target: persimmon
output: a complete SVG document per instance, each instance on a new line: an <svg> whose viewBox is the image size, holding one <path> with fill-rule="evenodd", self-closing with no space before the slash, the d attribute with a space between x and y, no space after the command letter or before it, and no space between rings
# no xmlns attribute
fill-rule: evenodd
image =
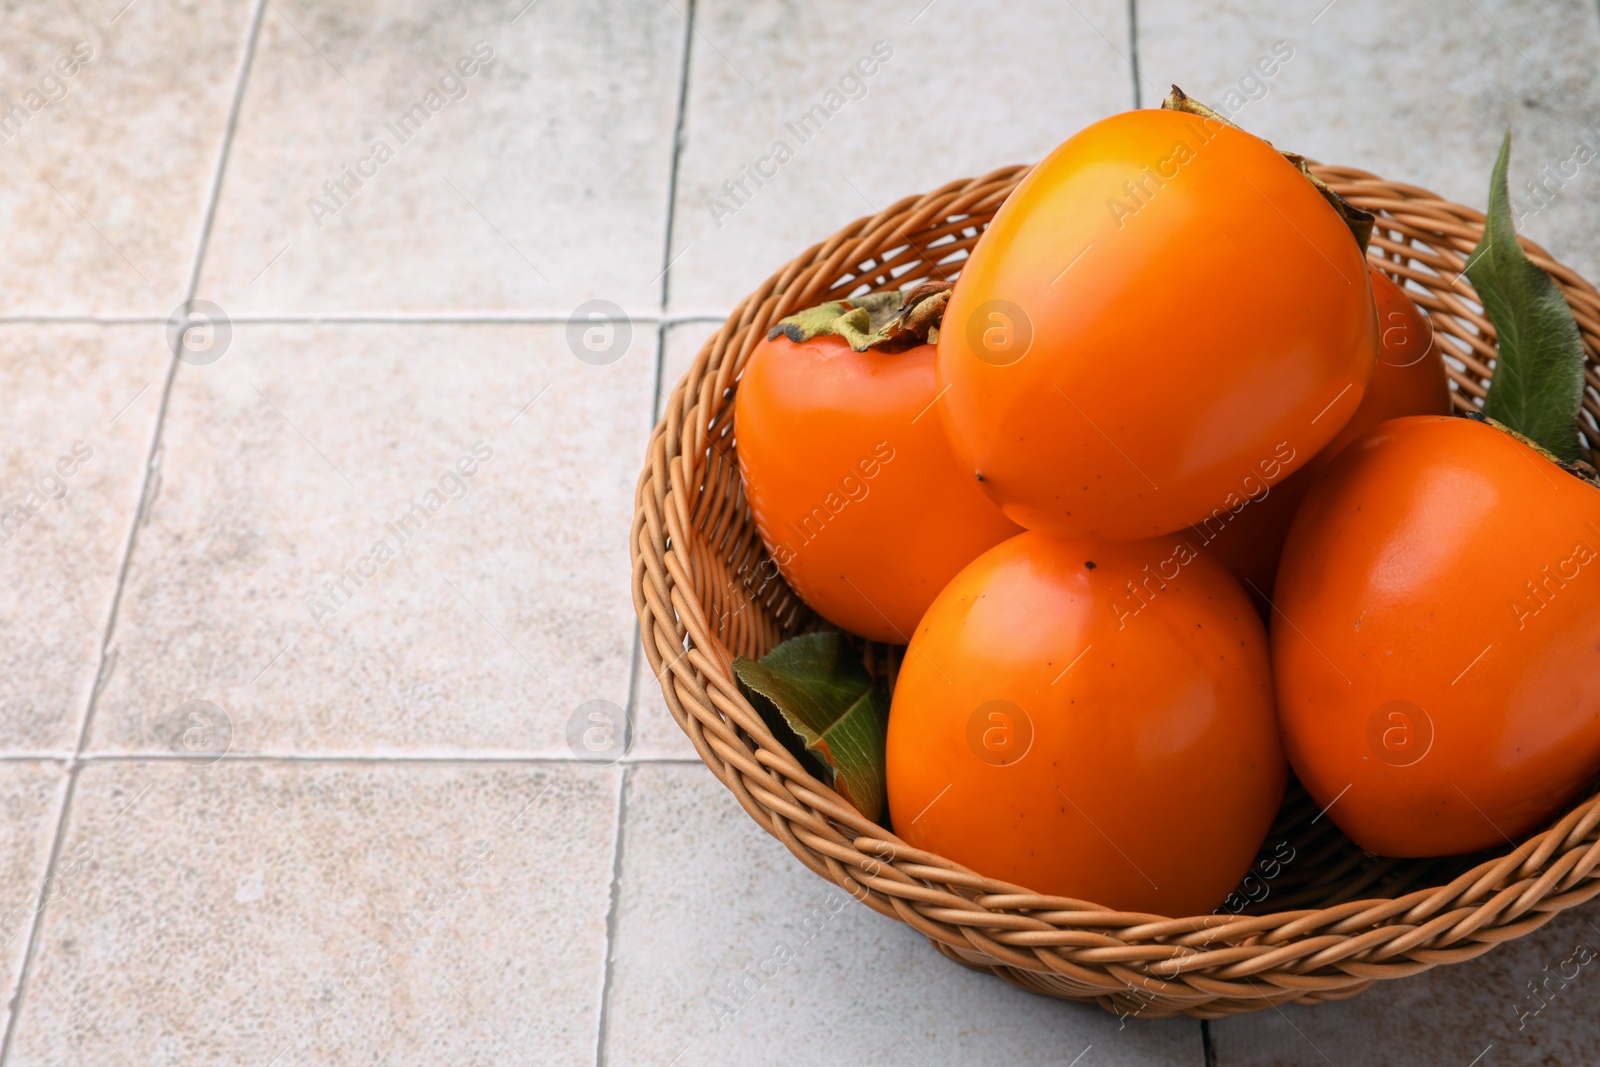
<svg viewBox="0 0 1600 1067"><path fill-rule="evenodd" d="M1293 516L1313 482L1343 448L1379 423L1407 415L1448 414L1451 408L1448 379L1443 358L1428 319L1397 284L1375 265L1368 265L1380 328L1378 360L1359 406L1339 433L1297 473L1270 487L1263 484L1259 496L1249 497L1234 510L1217 509L1193 528L1206 549L1244 583L1260 605L1271 595L1278 562Z"/></svg>
<svg viewBox="0 0 1600 1067"><path fill-rule="evenodd" d="M753 349L734 400L737 455L750 508L762 540L785 580L819 615L850 632L880 641L905 644L922 614L946 582L980 553L1019 530L957 465L933 408L936 397L933 346L917 342L900 350L875 344L859 352L833 329L853 311L878 313L888 300L898 310L901 294L887 294L885 298L840 302L789 320Z"/></svg>
<svg viewBox="0 0 1600 1067"><path fill-rule="evenodd" d="M1376 359L1379 332L1361 242L1351 231L1366 219L1311 180L1297 162L1212 113L1146 109L1119 114L1090 125L1054 150L1007 198L965 262L938 338L938 388L949 389L939 408L959 463L1023 527L1130 540L1178 530L1250 496L1253 486L1292 474L1330 441L1357 408Z"/></svg>
<svg viewBox="0 0 1600 1067"><path fill-rule="evenodd" d="M1272 641L1277 698L1289 760L1310 793L1352 839L1368 851L1400 857L1442 855L1504 845L1557 814L1600 769L1600 491L1496 426L1460 418L1418 416L1389 421L1349 446L1307 495L1293 523L1277 575Z"/></svg>
<svg viewBox="0 0 1600 1067"><path fill-rule="evenodd" d="M1001 543L965 567L940 594L918 625L894 690L887 741L887 787L894 828L905 841L1004 882L1118 909L1179 916L1204 913L1221 903L1251 865L1281 803L1287 773L1273 712L1265 628L1234 580L1218 564L1198 554L1180 537L1122 544L1029 531Z"/></svg>

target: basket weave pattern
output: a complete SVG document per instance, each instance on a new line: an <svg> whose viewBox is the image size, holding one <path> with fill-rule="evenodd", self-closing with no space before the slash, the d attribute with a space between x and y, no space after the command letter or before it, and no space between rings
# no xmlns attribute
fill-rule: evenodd
<svg viewBox="0 0 1600 1067"><path fill-rule="evenodd" d="M1365 856L1293 785L1254 875L1218 914L1180 918L1109 911L1091 902L1038 895L913 848L860 815L791 756L741 695L730 668L733 655L757 656L819 622L777 575L759 540L741 488L735 455L733 392L750 351L779 318L821 302L956 275L982 230L1029 168L1017 166L904 199L875 217L860 220L794 259L741 302L675 388L649 443L631 536L633 593L646 653L671 712L705 762L755 820L808 867L873 909L919 929L945 956L1028 989L1150 1019L1183 1014L1211 1019L1283 1003L1347 999L1382 981L1473 958L1600 893L1600 794L1585 800L1550 827L1515 846L1473 857L1402 861ZM1483 215L1421 189L1344 167L1314 166L1315 172L1352 203L1379 216L1369 254L1429 315L1447 359L1457 409L1469 411L1482 401L1496 355L1495 335L1461 269L1482 235ZM1591 452L1600 439L1600 292L1526 241L1528 255L1560 283L1576 315L1589 360L1581 426ZM868 645L867 661L892 675L900 650Z"/></svg>

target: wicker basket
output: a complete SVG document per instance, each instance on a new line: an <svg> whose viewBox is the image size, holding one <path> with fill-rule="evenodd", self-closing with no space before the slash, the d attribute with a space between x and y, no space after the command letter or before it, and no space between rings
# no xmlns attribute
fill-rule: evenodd
<svg viewBox="0 0 1600 1067"><path fill-rule="evenodd" d="M1112 911L1089 902L1034 894L911 847L859 814L790 755L740 693L730 668L735 654L760 657L782 639L816 626L818 620L778 577L763 551L743 494L734 455L733 394L750 350L779 318L822 301L954 275L985 225L1028 170L1017 166L901 201L876 217L859 220L787 264L739 305L677 385L649 443L632 532L633 593L646 653L674 716L710 768L756 821L807 866L876 911L916 927L946 956L1029 989L1149 1019L1181 1014L1210 1019L1280 1004L1348 999L1375 983L1475 957L1600 893L1600 796L1593 796L1514 849L1468 857L1399 861L1362 854L1294 784L1263 850L1259 894L1247 883L1219 914L1180 918ZM1482 233L1483 214L1424 191L1347 168L1316 165L1315 171L1347 199L1379 216L1369 254L1429 313L1448 360L1457 408L1470 411L1483 397L1496 351L1494 333L1461 269ZM1589 361L1582 427L1590 447L1600 442L1600 292L1526 241L1529 255L1560 282L1579 322ZM867 648L868 662L892 663L899 649Z"/></svg>

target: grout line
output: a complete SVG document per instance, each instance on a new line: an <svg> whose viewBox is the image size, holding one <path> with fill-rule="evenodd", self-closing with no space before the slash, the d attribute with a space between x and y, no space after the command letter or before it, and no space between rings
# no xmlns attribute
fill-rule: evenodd
<svg viewBox="0 0 1600 1067"><path fill-rule="evenodd" d="M1137 0L1128 0L1130 62L1133 91L1133 106L1136 110L1142 108L1142 91L1140 79L1138 20Z"/></svg>
<svg viewBox="0 0 1600 1067"><path fill-rule="evenodd" d="M57 800L59 805L57 825L50 847L47 851L45 866L38 896L33 899L33 914L23 952L17 962L11 975L14 985L4 1029L3 1041L0 1045L0 1065L8 1058L14 1030L23 1006L23 996L40 923L40 916L45 906L50 874L58 861L64 827L64 816L72 784L70 772L64 779L58 779Z"/></svg>
<svg viewBox="0 0 1600 1067"><path fill-rule="evenodd" d="M1216 1067L1217 1062L1211 1032L1209 1020L1204 1019L1200 1021L1204 1067Z"/></svg>
<svg viewBox="0 0 1600 1067"><path fill-rule="evenodd" d="M394 312L390 313L372 313L284 315L241 315L230 318L236 324L293 325L466 325L566 325L571 319L570 313L507 313ZM625 312L630 321L637 323L654 323L665 325L702 321L721 322L727 318L728 312L692 312L672 314L650 312Z"/></svg>
<svg viewBox="0 0 1600 1067"><path fill-rule="evenodd" d="M620 777L617 807L616 830L606 924L605 953L602 980L599 1015L597 1020L596 1067L607 1067L606 1048L610 1018L609 999L615 972L616 932L619 917L624 844L626 803L632 768L625 766Z"/></svg>
<svg viewBox="0 0 1600 1067"><path fill-rule="evenodd" d="M571 756L555 756L474 752L451 754L406 754L376 755L333 752L324 754L254 753L229 754L219 759L215 765L234 763L297 765L381 765L390 764L455 766L472 765L547 766L594 766L590 761ZM158 764L187 762L186 757L164 752L118 752L98 754L35 756L0 757L0 762L66 763L84 766L99 764ZM619 765L696 765L703 762L696 756L629 756L615 762Z"/></svg>
<svg viewBox="0 0 1600 1067"><path fill-rule="evenodd" d="M655 381L650 417L653 428L660 408L668 326L674 321L693 321L687 318L670 316L667 312L670 290L677 182L683 139L692 52L695 0L687 0L678 96L668 184L657 329ZM610 1019L610 996L615 971L616 929L620 901L627 793L633 766L625 763L620 780L616 814L613 865L606 925L605 954L596 1032L595 1067L607 1067L606 1048ZM636 622L634 633L634 655L631 663L626 718L630 741L637 709L637 693L642 653L642 633Z"/></svg>
<svg viewBox="0 0 1600 1067"><path fill-rule="evenodd" d="M74 764L81 757L87 743L98 699L109 679L108 669L120 604L141 524L147 520L151 492L159 464L162 432L179 363L179 339L174 341L152 431L138 504L124 547L106 625L99 672L95 679L74 751ZM265 0L255 0L248 26L235 89L218 156L218 163L212 174L194 261L185 290L185 303L194 299L200 264L203 259L232 137L248 74Z"/></svg>
<svg viewBox="0 0 1600 1067"><path fill-rule="evenodd" d="M632 654L629 667L628 686L625 698L624 713L625 743L623 748L624 758L630 753L637 736L638 700L637 691L640 681L640 665L642 657L642 641L641 628L636 618L633 629L632 642Z"/></svg>
<svg viewBox="0 0 1600 1067"><path fill-rule="evenodd" d="M148 499L159 462L161 436L179 361L180 338L174 340L151 434L138 500L131 517L107 617L97 671L82 718L72 759L68 763L55 830L42 876L40 894L32 916L13 995L0 1044L0 1067L9 1060L24 1005L29 980L46 909L49 878L59 861L81 766L79 759L87 743L97 702L110 676L115 626L141 523L147 518ZM265 0L254 0L245 38L234 93L224 130L216 167L212 175L194 261L185 290L185 304L193 300L223 174L257 38Z"/></svg>
<svg viewBox="0 0 1600 1067"><path fill-rule="evenodd" d="M152 472L157 465L161 431L178 360L174 346L169 362L149 443L139 496L131 516L109 609L96 673L79 729L74 751L66 762L66 779L51 845L42 877L40 895L32 916L16 988L0 1045L0 1067L8 1061L24 1004L27 985L47 904L46 895L50 877L59 861L81 765L79 759L88 738L95 706L110 676L113 630L140 525L145 516L147 500L153 481Z"/></svg>
<svg viewBox="0 0 1600 1067"><path fill-rule="evenodd" d="M0 315L0 325L25 324L60 325L151 325L162 324L169 320L159 316L133 313L121 314L89 315L44 313L12 313Z"/></svg>
<svg viewBox="0 0 1600 1067"><path fill-rule="evenodd" d="M678 176L685 126L692 54L693 28L696 5L695 0L687 0L676 119L674 127L671 159L667 192L666 228L662 259L663 265L659 298L661 309L664 315L669 304L670 288L670 270L673 263L672 248Z"/></svg>
<svg viewBox="0 0 1600 1067"><path fill-rule="evenodd" d="M208 190L196 252L187 285L185 302L195 299L209 243L209 239L239 117L243 103L265 6L264 0L254 0L234 92L225 124L222 142Z"/></svg>
<svg viewBox="0 0 1600 1067"><path fill-rule="evenodd" d="M527 313L456 312L438 311L434 312L380 312L232 315L228 320L235 325L564 325L572 318L569 314L531 312ZM166 323L169 319L152 315L108 315L0 314L0 325L157 325ZM629 313L631 321L667 326L695 322L723 322L729 312L692 311L669 314L654 312Z"/></svg>
<svg viewBox="0 0 1600 1067"><path fill-rule="evenodd" d="M654 389L651 411L651 430L663 414L662 404L665 398L663 394L666 358L665 350L667 346L669 326L664 323L658 326Z"/></svg>
<svg viewBox="0 0 1600 1067"><path fill-rule="evenodd" d="M623 766L677 766L704 767L706 763L696 754L695 756L667 756L633 757L620 761Z"/></svg>

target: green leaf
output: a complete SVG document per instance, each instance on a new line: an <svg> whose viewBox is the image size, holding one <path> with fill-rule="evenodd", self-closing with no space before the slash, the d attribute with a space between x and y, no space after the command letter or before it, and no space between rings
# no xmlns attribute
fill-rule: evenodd
<svg viewBox="0 0 1600 1067"><path fill-rule="evenodd" d="M873 680L854 651L837 632L820 632L802 635L780 644L758 662L742 656L733 661L738 681L781 716L782 722L804 742L806 749L822 758L833 788L867 818L879 822L885 803L885 746L889 697Z"/></svg>
<svg viewBox="0 0 1600 1067"><path fill-rule="evenodd" d="M1530 262L1517 239L1510 210L1507 176L1511 136L1507 131L1493 170L1484 236L1468 261L1466 272L1497 332L1499 349L1495 370L1483 407L1484 414L1527 437L1565 463L1580 459L1577 419L1583 396L1585 357L1577 324L1560 288L1548 274Z"/></svg>

